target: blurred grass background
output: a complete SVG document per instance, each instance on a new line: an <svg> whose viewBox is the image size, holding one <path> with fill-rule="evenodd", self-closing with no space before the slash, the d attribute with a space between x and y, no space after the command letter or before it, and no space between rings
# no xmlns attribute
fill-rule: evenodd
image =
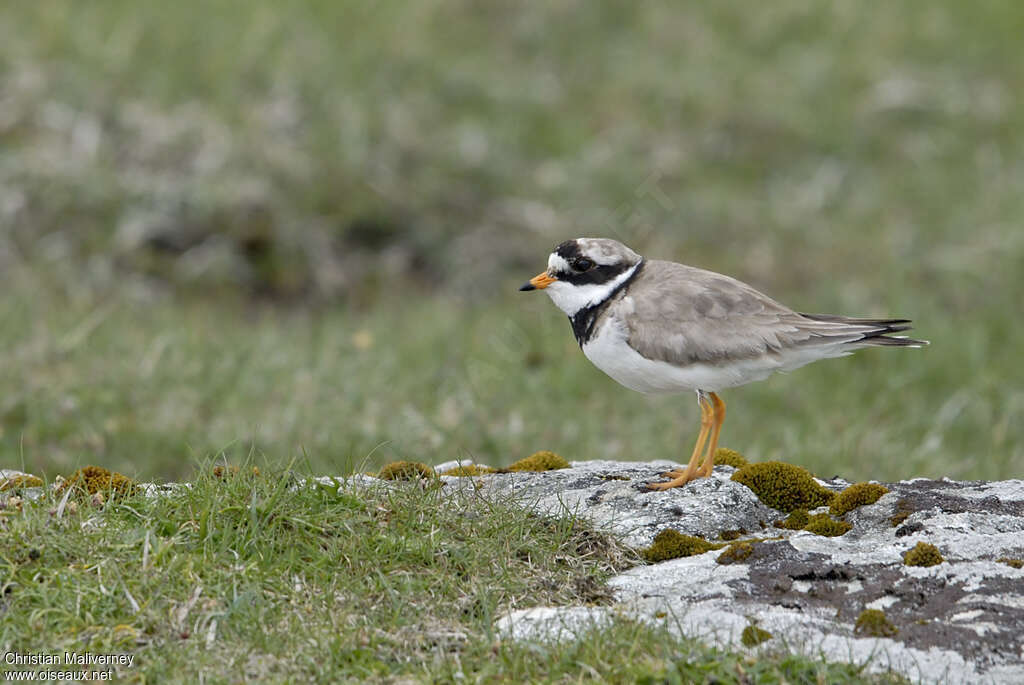
<svg viewBox="0 0 1024 685"><path fill-rule="evenodd" d="M1024 7L1012 2L692 4L558 2L543 6L439 0L423 3L66 1L0 4L0 465L53 474L92 462L146 478L186 478L199 458L219 453L279 462L295 458L319 473L338 473L402 457L432 462L461 456L503 465L543 447L573 458L683 458L697 430L693 397L648 398L622 389L590 365L576 347L565 319L543 296L515 292L559 241L581 235L617 237L643 253L730 273L801 311L914 318L926 351L868 351L725 393L730 410L722 442L756 459L780 458L852 479L1020 477L1024 471L1024 385L1021 293L1024 289L1024 46Z"/></svg>

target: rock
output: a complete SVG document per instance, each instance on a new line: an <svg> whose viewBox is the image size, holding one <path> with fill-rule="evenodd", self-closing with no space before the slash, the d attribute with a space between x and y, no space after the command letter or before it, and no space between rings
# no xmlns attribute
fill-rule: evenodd
<svg viewBox="0 0 1024 685"><path fill-rule="evenodd" d="M729 479L734 470L731 466L717 468L712 478L695 481L684 488L659 493L647 491L644 484L660 479L660 472L680 466L668 461L645 463L608 461L571 462L571 468L541 472L524 472L496 474L473 478L442 477L446 484L457 487L475 487L478 494L514 498L537 511L554 515L581 513L598 526L616 534L628 544L637 547L650 545L655 535L667 526L686 534L716 537L721 530L741 530L762 534L772 521L785 516L761 503L748 488Z"/></svg>
<svg viewBox="0 0 1024 685"><path fill-rule="evenodd" d="M552 641L570 640L587 631L603 627L612 619L612 610L608 607L540 607L513 612L499 619L496 623L496 629L499 634L509 639Z"/></svg>
<svg viewBox="0 0 1024 685"><path fill-rule="evenodd" d="M44 490L44 481L33 474L11 469L0 469L0 508L9 499L13 497L20 499L37 500Z"/></svg>
<svg viewBox="0 0 1024 685"><path fill-rule="evenodd" d="M785 649L835 661L866 664L872 672L891 670L916 681L1024 683L1024 569L1013 563L1024 558L1024 481L970 482L919 479L885 484L891 492L843 517L853 528L842 536L826 537L772 526L787 515L763 505L745 486L731 480L732 467L717 467L713 477L664 492L648 492L641 486L677 463L594 461L572 463L572 468L541 473L508 473L469 478L442 478L452 488L474 487L479 495L510 496L541 513L581 516L637 547L645 547L665 527L720 543L724 531L727 539L754 540L752 554L736 563L717 563L723 549L630 569L609 580L618 602L613 607L545 607L513 612L499 619L496 629L508 639L568 640L618 614L653 623L663 622L680 633L734 649ZM903 555L920 541L936 546L945 561L928 567L905 565ZM742 630L753 624L775 636L754 647L743 647ZM885 631L865 631L864 611L872 609L867 617L884 621ZM837 479L818 482L837 493L849 484Z"/></svg>

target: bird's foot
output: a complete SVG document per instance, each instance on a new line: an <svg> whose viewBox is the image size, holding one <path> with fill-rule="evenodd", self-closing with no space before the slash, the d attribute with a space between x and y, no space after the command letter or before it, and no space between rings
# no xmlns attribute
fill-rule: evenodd
<svg viewBox="0 0 1024 685"><path fill-rule="evenodd" d="M663 491L682 486L689 482L698 478L702 477L696 469L692 470L688 469L685 471L674 471L668 472L664 475L673 479L665 482L648 483L647 486L650 490L657 491Z"/></svg>

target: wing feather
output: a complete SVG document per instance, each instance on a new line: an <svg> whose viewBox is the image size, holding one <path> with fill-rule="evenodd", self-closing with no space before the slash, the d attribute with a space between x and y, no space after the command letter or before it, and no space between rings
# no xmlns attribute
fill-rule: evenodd
<svg viewBox="0 0 1024 685"><path fill-rule="evenodd" d="M629 344L644 357L679 364L699 362L712 363L755 358L818 346L822 347L823 356L835 356L865 345L913 345L926 343L908 338L886 338L884 334L908 329L908 320L855 319L836 316L799 314L737 279L710 271L666 261L650 260L631 287L620 295L611 312L627 326Z"/></svg>

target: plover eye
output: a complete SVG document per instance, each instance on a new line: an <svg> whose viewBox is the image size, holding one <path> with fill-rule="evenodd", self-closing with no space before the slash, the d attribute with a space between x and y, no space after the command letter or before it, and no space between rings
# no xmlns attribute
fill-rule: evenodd
<svg viewBox="0 0 1024 685"><path fill-rule="evenodd" d="M590 259L586 258L577 258L572 264L574 269L581 272L586 271L593 267L594 263Z"/></svg>

